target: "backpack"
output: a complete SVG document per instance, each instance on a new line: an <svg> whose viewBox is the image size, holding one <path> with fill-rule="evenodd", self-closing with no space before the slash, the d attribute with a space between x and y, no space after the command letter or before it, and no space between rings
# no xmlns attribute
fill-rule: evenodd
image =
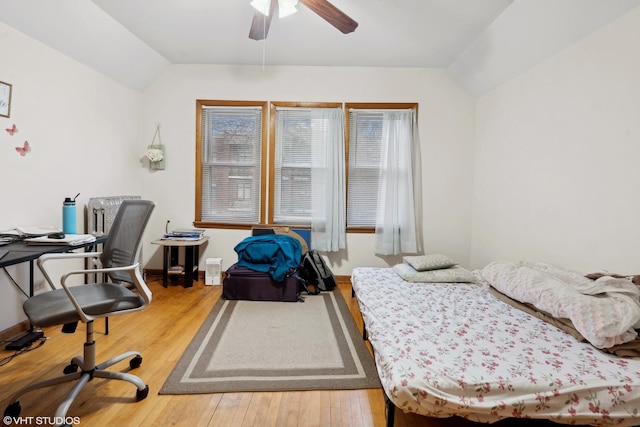
<svg viewBox="0 0 640 427"><path fill-rule="evenodd" d="M300 280L301 285L308 294L317 294L321 291L332 291L336 286L336 278L326 264L324 260L316 250L310 250L303 256L298 276ZM309 285L312 285L316 289L314 291L309 290Z"/></svg>

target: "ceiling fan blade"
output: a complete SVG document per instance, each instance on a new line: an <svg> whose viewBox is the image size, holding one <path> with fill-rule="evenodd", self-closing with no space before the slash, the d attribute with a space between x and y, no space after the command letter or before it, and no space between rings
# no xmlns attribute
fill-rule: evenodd
<svg viewBox="0 0 640 427"><path fill-rule="evenodd" d="M277 4L277 0L271 0L270 6L270 10L268 15L264 15L260 12L256 10L254 13L249 35L249 38L253 40L262 40L266 38L270 28L271 20L275 12Z"/></svg>
<svg viewBox="0 0 640 427"><path fill-rule="evenodd" d="M357 28L358 23L326 0L299 0L299 1L339 30L340 31L345 34L353 32Z"/></svg>

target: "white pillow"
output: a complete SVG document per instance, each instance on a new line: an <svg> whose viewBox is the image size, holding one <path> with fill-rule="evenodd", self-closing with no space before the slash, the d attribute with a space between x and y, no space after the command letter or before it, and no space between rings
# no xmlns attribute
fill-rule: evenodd
<svg viewBox="0 0 640 427"><path fill-rule="evenodd" d="M394 266L393 269L396 273L406 281L410 282L425 283L475 283L476 281L471 272L459 266L434 270L422 271L416 271L413 267L408 264L402 263Z"/></svg>
<svg viewBox="0 0 640 427"><path fill-rule="evenodd" d="M403 257L403 261L408 264L412 266L415 270L420 271L432 270L439 269L448 268L458 264L447 256L440 254L428 254L430 255L412 256L407 256Z"/></svg>

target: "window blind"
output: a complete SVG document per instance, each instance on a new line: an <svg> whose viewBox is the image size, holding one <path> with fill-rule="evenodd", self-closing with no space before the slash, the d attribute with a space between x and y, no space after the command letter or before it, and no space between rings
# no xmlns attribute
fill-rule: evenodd
<svg viewBox="0 0 640 427"><path fill-rule="evenodd" d="M322 200L328 189L326 154L333 129L337 126L342 126L339 117L323 114L336 108L315 108L277 107L276 112L274 178L274 223L309 224L323 214L314 210L314 198Z"/></svg>
<svg viewBox="0 0 640 427"><path fill-rule="evenodd" d="M260 195L262 131L262 110L258 107L203 107L201 128L202 132L202 221L213 222L259 223L260 218Z"/></svg>
<svg viewBox="0 0 640 427"><path fill-rule="evenodd" d="M379 184L379 173L381 165L383 116L381 112L373 110L350 110L350 124L348 181L347 226L360 227L374 227L376 222L377 200Z"/></svg>
<svg viewBox="0 0 640 427"><path fill-rule="evenodd" d="M277 108L276 113L274 178L274 223L310 224L311 211L312 137L312 126L314 126L309 109Z"/></svg>

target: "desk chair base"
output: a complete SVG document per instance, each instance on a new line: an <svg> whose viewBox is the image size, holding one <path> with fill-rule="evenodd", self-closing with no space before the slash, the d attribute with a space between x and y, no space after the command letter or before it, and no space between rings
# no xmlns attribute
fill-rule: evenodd
<svg viewBox="0 0 640 427"><path fill-rule="evenodd" d="M140 353L133 351L127 352L96 365L95 360L96 352L93 337L93 322L87 323L86 341L84 347L84 357L77 356L72 359L70 364L64 368L64 375L27 386L18 391L11 399L11 404L5 409L4 416L20 417L21 407L19 397L30 391L72 381L78 381L67 394L55 413L55 418L64 420L71 405L84 386L94 377L127 381L137 386L136 401L140 401L148 397L149 387L138 377L129 373L110 371L104 369L131 357L129 364L130 368L134 369L140 366L142 362L142 357Z"/></svg>

